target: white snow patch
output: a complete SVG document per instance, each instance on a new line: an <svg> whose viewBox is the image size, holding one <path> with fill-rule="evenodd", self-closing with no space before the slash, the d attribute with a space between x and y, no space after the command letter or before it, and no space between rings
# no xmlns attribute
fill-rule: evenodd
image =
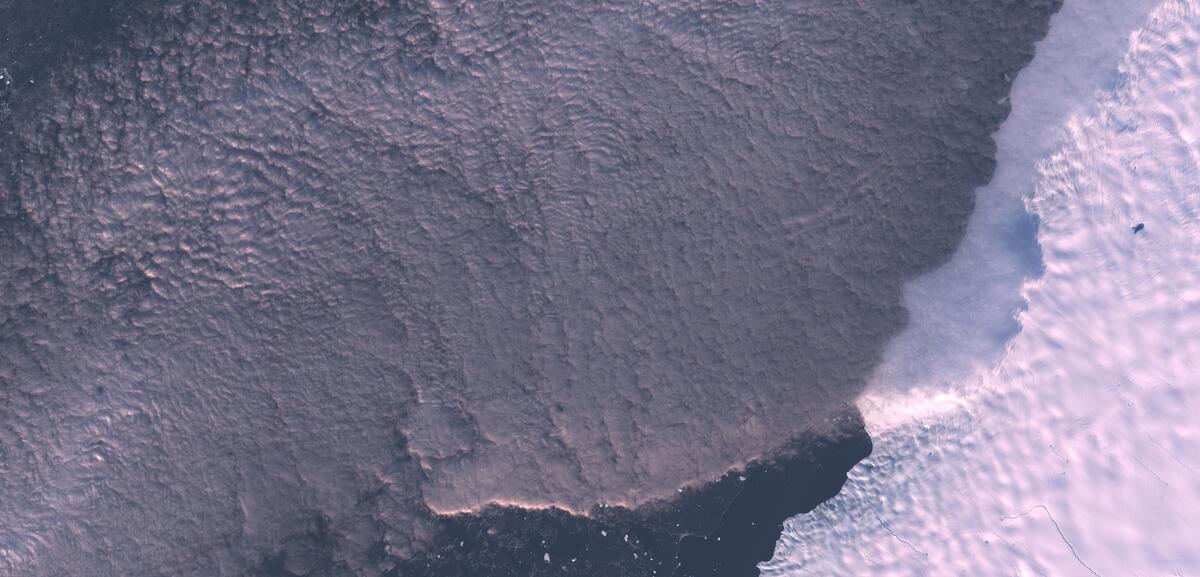
<svg viewBox="0 0 1200 577"><path fill-rule="evenodd" d="M1200 571L1200 422L1194 415L1200 404L1200 151L1200 0L1169 0L1154 10L1144 28L1133 36L1118 75L1108 77L1102 70L1117 70L1114 49L1144 7L1133 1L1068 0L1032 65L1016 80L1013 116L1001 131L996 193L1025 199L1040 221L1038 237L1045 263L1044 275L1024 285L1019 336L999 329L1019 260L1010 247L986 248L1004 226L1002 203L983 202L962 251L944 268L909 287L914 324L897 342L862 407L877 446L875 454L854 470L845 491L810 514L791 519L772 561L762 566L766 575L1037 575L1060 576L1189 575ZM1054 109L1070 118L1046 123L1044 108ZM1020 168L1037 179L1024 188ZM1085 88L1094 84L1112 89L1098 95ZM1129 228L1140 221L1147 227L1135 236ZM985 313L965 315L982 301Z"/></svg>

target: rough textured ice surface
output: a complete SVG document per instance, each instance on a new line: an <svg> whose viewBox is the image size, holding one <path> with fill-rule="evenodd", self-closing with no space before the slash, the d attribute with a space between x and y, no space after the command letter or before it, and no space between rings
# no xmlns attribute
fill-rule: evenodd
<svg viewBox="0 0 1200 577"><path fill-rule="evenodd" d="M528 508L551 505L580 513L602 503L630 505L642 523L662 507L680 515L690 490L754 509L739 492L721 493L723 475L813 430L844 451L795 451L749 467L769 479L804 470L816 487L834 487L868 444L851 405L904 320L902 283L945 259L963 235L975 187L987 181L994 165L991 135L1008 111L1007 90L1058 3L1054 0L862 0L826 2L507 3L393 2L118 2L62 16L59 3L0 3L6 17L0 114L0 569L16 575L382 574L440 548L454 533L454 513L496 504L547 531L588 519ZM668 518L664 534L670 550L682 537ZM505 541L500 552L545 544ZM719 524L695 529L701 536L720 534Z"/></svg>
<svg viewBox="0 0 1200 577"><path fill-rule="evenodd" d="M765 572L777 575L1189 575L1200 571L1200 527L1200 432L1195 415L1200 396L1200 170L1200 4L1186 0L1171 0L1156 7L1129 40L1125 59L1113 62L1110 89L1094 96L1066 90L1079 105L1058 128L1059 142L1038 164L1036 189L1028 193L1029 210L1036 215L1044 272L1024 287L1027 309L1019 314L1020 331L990 368L953 383L905 383L896 391L883 382L863 402L877 451L853 472L846 490L808 516L793 518ZM1075 59L1072 42L1058 42L1060 25L1069 37L1096 38L1076 31L1099 30L1143 16L1143 6L1125 3L1068 3L1052 23L1047 53L1058 68L1041 68L1044 44L1028 71L1036 85L1042 70L1086 78L1098 52ZM1022 77L1014 90L1014 120L1025 117L1025 105L1046 102L1035 88L1022 92Z"/></svg>

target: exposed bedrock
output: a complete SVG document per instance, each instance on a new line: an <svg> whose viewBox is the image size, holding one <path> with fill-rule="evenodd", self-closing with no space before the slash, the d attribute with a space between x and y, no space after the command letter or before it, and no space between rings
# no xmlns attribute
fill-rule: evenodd
<svg viewBox="0 0 1200 577"><path fill-rule="evenodd" d="M705 496L720 476L799 438L834 434L890 338L904 325L903 281L946 259L964 232L974 189L991 176L994 131L1007 112L1008 82L1029 58L1059 0L877 0L774 2L174 2L119 5L104 31L55 49L5 50L14 81L0 96L0 266L0 479L0 559L28 574L239 575L292 547L303 552L321 544L343 570L367 575L425 555L466 512L494 503L587 512L604 503L639 516L686 490ZM512 519L516 509L490 508L479 517ZM595 521L559 512L529 514L567 516L582 532Z"/></svg>

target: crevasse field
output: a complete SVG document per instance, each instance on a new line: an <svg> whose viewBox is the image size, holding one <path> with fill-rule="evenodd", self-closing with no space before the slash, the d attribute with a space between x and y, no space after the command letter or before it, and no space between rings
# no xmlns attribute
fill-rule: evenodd
<svg viewBox="0 0 1200 577"><path fill-rule="evenodd" d="M979 208L963 246L949 264L908 287L912 326L894 344L862 406L877 447L873 456L856 467L844 492L810 515L793 518L764 573L772 575L965 575L1128 576L1195 575L1200 567L1200 370L1200 174L1200 1L1068 1L1013 90L1013 114L998 134L998 169L992 184L980 190ZM1023 228L1036 225L1037 247L1019 242ZM1022 202L1037 222L1023 217Z"/></svg>

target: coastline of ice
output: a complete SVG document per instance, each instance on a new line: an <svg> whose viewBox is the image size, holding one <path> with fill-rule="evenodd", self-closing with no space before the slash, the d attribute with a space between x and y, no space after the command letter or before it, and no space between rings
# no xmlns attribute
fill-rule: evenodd
<svg viewBox="0 0 1200 577"><path fill-rule="evenodd" d="M951 263L909 286L910 329L895 342L862 405L877 451L854 471L844 492L809 515L791 519L772 561L762 566L765 575L1189 575L1200 569L1200 525L1200 430L1193 413L1200 398L1200 120L1200 2L1168 0L1146 17L1150 2L1068 1L1013 90L1014 113L998 133L998 173L982 191L967 239ZM1037 235L1045 270L1039 270L1036 248L1003 241L1020 236L1018 204L1023 197L1040 222ZM1129 228L1140 221L1147 229L1135 235Z"/></svg>

